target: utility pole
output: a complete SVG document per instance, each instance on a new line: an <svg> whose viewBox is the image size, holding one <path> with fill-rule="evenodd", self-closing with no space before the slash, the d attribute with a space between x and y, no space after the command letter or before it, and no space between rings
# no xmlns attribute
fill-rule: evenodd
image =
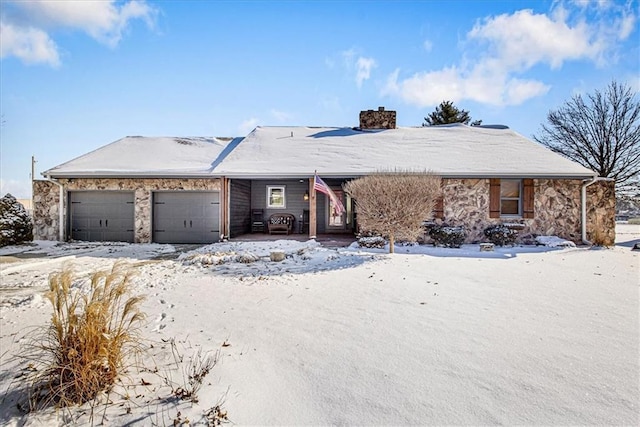
<svg viewBox="0 0 640 427"><path fill-rule="evenodd" d="M32 210L34 206L33 187L33 186L35 178L35 162L36 164L35 156L32 155L31 158L31 208Z"/></svg>
<svg viewBox="0 0 640 427"><path fill-rule="evenodd" d="M32 185L35 178L35 162L36 164L35 156L32 155L31 158L31 177Z"/></svg>

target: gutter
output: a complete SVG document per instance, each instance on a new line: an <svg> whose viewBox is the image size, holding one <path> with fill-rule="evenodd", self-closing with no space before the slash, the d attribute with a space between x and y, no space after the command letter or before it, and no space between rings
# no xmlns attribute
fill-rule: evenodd
<svg viewBox="0 0 640 427"><path fill-rule="evenodd" d="M610 181L614 179L594 176L590 179L584 180L581 189L581 239L583 244L589 245L593 245L592 241L587 240L587 217L586 194L586 188L591 185L597 182L602 181Z"/></svg>
<svg viewBox="0 0 640 427"><path fill-rule="evenodd" d="M64 235L65 226L64 223L64 188L62 184L57 181L49 175L43 175L46 181L53 183L59 187L59 230L58 237L60 242L65 242Z"/></svg>

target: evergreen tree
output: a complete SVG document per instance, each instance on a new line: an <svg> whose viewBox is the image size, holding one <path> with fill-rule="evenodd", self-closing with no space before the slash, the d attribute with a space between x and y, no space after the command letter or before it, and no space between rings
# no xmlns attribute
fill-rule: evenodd
<svg viewBox="0 0 640 427"><path fill-rule="evenodd" d="M22 205L11 194L7 194L0 199L0 247L25 242L29 242L33 240L33 226L30 217Z"/></svg>
<svg viewBox="0 0 640 427"><path fill-rule="evenodd" d="M429 114L424 120L423 126L430 126L455 123L460 123L469 124L471 118L468 111L459 109L450 101L443 101L440 105L436 107L435 111ZM476 126L481 124L483 120L476 120L471 123L472 126Z"/></svg>

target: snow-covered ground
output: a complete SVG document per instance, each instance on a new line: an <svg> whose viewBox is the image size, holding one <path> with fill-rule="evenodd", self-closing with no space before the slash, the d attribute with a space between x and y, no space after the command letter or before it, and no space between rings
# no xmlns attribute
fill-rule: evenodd
<svg viewBox="0 0 640 427"><path fill-rule="evenodd" d="M208 410L220 403L232 423L272 425L367 424L567 424L640 425L639 320L640 252L630 250L640 239L640 225L619 224L615 248L529 247L497 248L495 252L480 252L476 244L453 249L412 246L398 246L394 255L354 247L326 249L314 241L236 242L217 244L180 254L171 245L146 245L37 242L35 246L0 249L0 425L88 424L88 407L23 415L18 410L21 365L13 356L21 351L29 326L45 326L52 312L44 297L48 275L70 262L80 278L110 266L118 259L128 259L140 272L134 282L135 292L148 296L143 307L148 317L142 333L150 345L141 370L130 373L110 397L112 404L93 418L95 424L171 425L175 422L206 423ZM172 399L172 389L185 384L188 366L198 351L221 356L200 390L198 404ZM270 262L271 251L286 252L283 262Z"/></svg>

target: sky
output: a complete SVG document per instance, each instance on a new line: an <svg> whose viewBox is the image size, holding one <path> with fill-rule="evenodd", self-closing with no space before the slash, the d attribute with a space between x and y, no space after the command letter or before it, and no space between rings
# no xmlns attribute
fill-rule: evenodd
<svg viewBox="0 0 640 427"><path fill-rule="evenodd" d="M455 1L88 1L0 1L0 193L28 199L31 195L31 159L34 155L36 179L43 171L126 136L244 136L258 125L357 126L359 111L381 107L397 111L397 126L420 126L439 103L447 99L485 124L505 124L529 139L538 132L548 113L573 97L604 89L613 79L640 91L640 64L639 1Z"/></svg>

